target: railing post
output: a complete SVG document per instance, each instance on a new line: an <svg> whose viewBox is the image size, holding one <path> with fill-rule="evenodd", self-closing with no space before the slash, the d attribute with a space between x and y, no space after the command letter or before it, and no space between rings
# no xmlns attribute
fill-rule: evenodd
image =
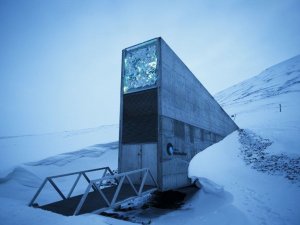
<svg viewBox="0 0 300 225"><path fill-rule="evenodd" d="M97 190L102 197L105 201L108 206L110 206L110 203L103 192L102 191L97 185L94 186L98 189Z"/></svg>
<svg viewBox="0 0 300 225"><path fill-rule="evenodd" d="M144 174L141 185L139 191L138 195L140 196L142 192L144 185L145 184L148 172L148 169L147 169Z"/></svg>
<svg viewBox="0 0 300 225"><path fill-rule="evenodd" d="M114 205L119 194L121 188L123 184L125 177L125 176L124 174L121 178L121 179L116 190L113 198L111 202L110 206L113 206Z"/></svg>
<svg viewBox="0 0 300 225"><path fill-rule="evenodd" d="M49 178L45 178L42 184L32 199L29 204L29 206L31 206L35 203L34 202L42 190L46 183L48 179Z"/></svg>
<svg viewBox="0 0 300 225"><path fill-rule="evenodd" d="M105 168L104 172L101 178L105 177L107 172L107 168Z"/></svg>
<svg viewBox="0 0 300 225"><path fill-rule="evenodd" d="M68 199L72 196L71 195L73 192L81 176L81 173L79 173L71 189L70 190L70 191L67 196L67 200Z"/></svg>
<svg viewBox="0 0 300 225"><path fill-rule="evenodd" d="M152 174L150 170L149 171L150 176L156 187L158 187L158 185Z"/></svg>
<svg viewBox="0 0 300 225"><path fill-rule="evenodd" d="M52 179L53 178L48 178L48 180L50 183L61 197L62 197L63 200L67 199L66 198L64 195L56 185Z"/></svg>
<svg viewBox="0 0 300 225"><path fill-rule="evenodd" d="M79 203L76 209L75 210L73 215L78 215L78 214L80 211L86 199L88 194L91 187L91 183L90 182L86 190Z"/></svg>
<svg viewBox="0 0 300 225"><path fill-rule="evenodd" d="M125 175L125 176L129 182L129 183L133 189L136 194L137 196L138 194L138 192L134 186L129 176L127 175Z"/></svg>
<svg viewBox="0 0 300 225"><path fill-rule="evenodd" d="M91 181L90 180L85 173L86 172L82 172L82 174L89 184ZM98 190L93 186L92 187L94 191L96 191Z"/></svg>

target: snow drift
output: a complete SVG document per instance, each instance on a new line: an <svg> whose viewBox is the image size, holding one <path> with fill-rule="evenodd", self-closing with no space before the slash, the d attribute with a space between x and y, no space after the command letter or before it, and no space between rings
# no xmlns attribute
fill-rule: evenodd
<svg viewBox="0 0 300 225"><path fill-rule="evenodd" d="M208 148L194 157L190 164L189 173L190 177L201 177L199 181L204 190L211 186L204 178L223 186L224 190L233 195L233 205L240 209L247 217L249 224L299 224L300 218L298 211L300 207L300 154L299 150L300 142L299 138L300 134L300 55L267 69L257 76L238 84L219 93L215 96L222 106L242 129L233 133L222 141Z"/></svg>

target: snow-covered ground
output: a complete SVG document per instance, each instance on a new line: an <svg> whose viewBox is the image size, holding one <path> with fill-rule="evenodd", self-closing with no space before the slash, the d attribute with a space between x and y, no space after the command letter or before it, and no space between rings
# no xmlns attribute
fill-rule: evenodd
<svg viewBox="0 0 300 225"><path fill-rule="evenodd" d="M237 208L246 217L249 224L300 224L300 120L300 56L298 56L267 69L257 76L245 81L219 93L215 97L229 114L234 116L236 122L242 130L234 132L222 141L208 148L194 157L190 164L189 173L191 177L200 177L200 183L204 185L202 196L211 195L211 198L215 198L215 194L205 190L209 186L218 186L222 196L226 193L230 193L231 197L230 204ZM211 214L222 215L227 214L227 207L218 206ZM207 221L200 224L211 224L206 215L200 217L198 221ZM227 224L243 224L240 222L232 221Z"/></svg>
<svg viewBox="0 0 300 225"><path fill-rule="evenodd" d="M81 217L67 217L35 208L28 207L28 204L45 177L53 175L97 168L104 166L108 166L113 169L117 169L117 151L118 143L114 141L118 140L118 125L109 125L86 129L45 134L35 135L26 135L10 137L0 137L0 149L6 153L0 159L0 224L9 225L74 224L128 224L127 222L94 215L85 215ZM44 203L59 200L59 197L50 185L48 185L38 199L40 203ZM68 179L63 179L57 180L60 188L64 191L64 186L69 188L75 177ZM80 180L78 185L80 188L74 192L80 194L87 185L84 181Z"/></svg>
<svg viewBox="0 0 300 225"><path fill-rule="evenodd" d="M45 177L48 176L102 167L103 165L108 166L113 169L117 169L117 142L107 144L97 144L78 151L71 152L50 157L39 161L22 164L13 168L4 176L0 177L0 220L3 225L23 225L57 224L128 224L122 221L95 215L85 215L77 217L67 217L27 206L30 201ZM47 185L38 199L38 203L45 203L55 201L60 199L51 186ZM60 178L56 180L58 185L64 193L69 188L74 181L75 177L71 177L70 179ZM86 188L87 184L84 180L80 180L78 185L80 188L73 193L82 192Z"/></svg>
<svg viewBox="0 0 300 225"><path fill-rule="evenodd" d="M202 189L192 195L180 209L168 212L160 216L151 217L152 224L261 224L300 224L300 122L300 55L289 60L265 70L259 75L219 93L215 97L229 114L234 116L236 122L242 130L233 133L220 142L208 148L194 157L190 164L189 174ZM0 220L2 225L69 224L129 224L127 222L97 215L84 215L73 217L67 217L27 206L44 177L62 173L107 166L117 170L117 148L118 126L106 126L91 129L40 135L16 137L0 137L0 145L1 151L9 152L8 156L0 158ZM40 201L47 201L58 197L50 187L41 193ZM71 180L61 179L60 184L62 189Z"/></svg>
<svg viewBox="0 0 300 225"><path fill-rule="evenodd" d="M0 136L0 149L5 157L0 157L0 174L4 172L5 173L11 168L20 164L41 159L47 157L67 152L78 150L96 144L116 141L118 138L118 125L106 125L98 127L78 130L41 134L35 134L12 136Z"/></svg>

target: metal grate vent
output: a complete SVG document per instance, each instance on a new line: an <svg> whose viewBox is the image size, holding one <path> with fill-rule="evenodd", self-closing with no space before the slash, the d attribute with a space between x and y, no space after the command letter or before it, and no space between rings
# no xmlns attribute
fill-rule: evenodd
<svg viewBox="0 0 300 225"><path fill-rule="evenodd" d="M157 132L158 120L157 97L157 88L123 95L123 115L122 138L122 143L138 143L153 142L157 142Z"/></svg>

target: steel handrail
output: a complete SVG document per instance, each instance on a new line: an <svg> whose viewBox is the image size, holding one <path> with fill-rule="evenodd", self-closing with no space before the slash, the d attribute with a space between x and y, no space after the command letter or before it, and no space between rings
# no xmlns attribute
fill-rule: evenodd
<svg viewBox="0 0 300 225"><path fill-rule="evenodd" d="M81 177L84 177L88 184L88 185L77 206L74 212L74 215L78 215L89 194L91 189L100 194L99 197L103 199L108 207L101 208L94 211L93 213L98 213L105 210L109 208L115 207L123 203L135 198L152 192L156 190L158 186L156 181L153 176L149 168L145 168L139 169L132 171L125 172L118 174L114 174L109 167L101 167L103 168L92 169L58 175L46 177L41 185L30 202L28 206L33 206L37 198L43 189L47 182L49 182L60 196L64 200L69 199L71 196ZM53 179L69 176L76 175L78 175L69 192L67 196L65 196L55 183ZM113 197L110 202L101 188L103 183L103 182L111 179L115 180L115 184L117 187L114 193ZM136 195L129 196L129 197L123 200L117 201L123 184L126 179ZM130 175L139 173L143 174L141 183L139 189L137 190L130 177ZM90 180L86 173L97 171L105 170L101 178L97 179ZM153 186L150 190L143 191L147 178L148 176L153 182ZM108 172L111 175L107 175Z"/></svg>
<svg viewBox="0 0 300 225"><path fill-rule="evenodd" d="M74 212L74 215L78 215L90 192L91 188L95 187L96 190L104 200L107 206L107 207L100 209L94 211L94 213L98 213L102 211L105 211L106 209L115 207L127 201L136 197L142 196L142 194L145 194L150 193L156 190L157 190L158 185L151 173L150 169L148 168L144 168L142 169L138 169L133 171L125 172L119 174L115 174L111 176L109 176L103 177L99 179L91 180L85 192L81 198L81 199ZM114 179L118 179L116 178L120 178L120 180L118 184L112 199L113 200L109 201L103 192L97 185L100 181L100 185L104 180ZM134 191L135 192L135 196L133 196L124 200L118 201L117 200L118 197L123 184L126 178ZM138 192L135 188L129 176L129 175L138 173L142 173L140 172L144 172L144 174ZM149 175L154 184L154 188L151 189L143 192L143 190L148 175Z"/></svg>
<svg viewBox="0 0 300 225"><path fill-rule="evenodd" d="M108 171L112 176L113 174L112 170L108 167L102 167L100 168L92 169L63 174L46 177L37 191L32 199L29 204L29 206L33 206L34 203L37 198L45 186L47 182L49 182L60 196L63 200L70 198L75 188L78 183L78 182L82 175L89 184L91 182L89 178L86 174L87 173L103 170L104 170L103 177L107 175L106 174ZM76 175L77 173L78 175L67 196L64 196L64 195L59 188L58 188L53 179L63 177ZM96 191L95 187L92 188Z"/></svg>

